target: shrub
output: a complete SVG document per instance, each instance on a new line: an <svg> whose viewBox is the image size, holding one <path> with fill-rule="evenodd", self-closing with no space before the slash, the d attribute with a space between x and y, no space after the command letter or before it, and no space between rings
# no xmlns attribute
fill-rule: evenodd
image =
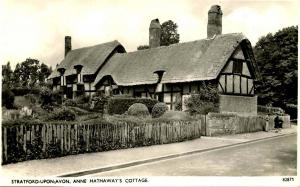
<svg viewBox="0 0 300 187"><path fill-rule="evenodd" d="M206 84L204 81L199 91L199 94L195 94L191 95L188 99L184 101L185 106L187 107L187 111L192 115L199 114L206 114L210 112L218 112L219 108L218 105L219 101L218 88L214 85L210 83Z"/></svg>
<svg viewBox="0 0 300 187"><path fill-rule="evenodd" d="M136 103L132 105L128 108L128 115L134 116L141 117L149 116L150 114L148 108L146 107L147 106L141 103Z"/></svg>
<svg viewBox="0 0 300 187"><path fill-rule="evenodd" d="M92 100L90 108L99 112L104 113L105 105L107 105L108 99L109 97L103 95L101 96L96 96L92 98Z"/></svg>
<svg viewBox="0 0 300 187"><path fill-rule="evenodd" d="M15 96L13 92L9 89L7 88L3 88L2 93L2 106L4 106L8 109L12 109L14 106L14 102Z"/></svg>
<svg viewBox="0 0 300 187"><path fill-rule="evenodd" d="M291 119L297 119L297 105L293 104L286 104L285 108L284 108L286 112L286 113L290 115Z"/></svg>
<svg viewBox="0 0 300 187"><path fill-rule="evenodd" d="M75 101L71 99L67 99L64 101L64 105L67 106L76 106L77 105Z"/></svg>
<svg viewBox="0 0 300 187"><path fill-rule="evenodd" d="M33 105L37 103L38 99L37 101L37 96L33 94L28 94L24 96L26 100L28 100L30 104L34 104Z"/></svg>
<svg viewBox="0 0 300 187"><path fill-rule="evenodd" d="M37 88L30 89L28 88L18 87L20 88L12 88L12 92L16 95L14 96L23 96L29 94L39 94L40 92L41 91Z"/></svg>
<svg viewBox="0 0 300 187"><path fill-rule="evenodd" d="M52 100L56 102L58 104L62 104L63 103L62 90L54 90L56 91L52 91Z"/></svg>
<svg viewBox="0 0 300 187"><path fill-rule="evenodd" d="M62 108L56 109L55 109L49 117L48 120L56 120L61 121L59 120L68 121L75 121L76 117L76 113L70 109L65 107Z"/></svg>
<svg viewBox="0 0 300 187"><path fill-rule="evenodd" d="M101 115L98 113L90 113L85 115L79 116L77 121L83 121L87 122L91 120L98 119L98 118L102 119L102 115Z"/></svg>
<svg viewBox="0 0 300 187"><path fill-rule="evenodd" d="M154 99L144 98L139 98L121 97L113 97L109 99L108 100L108 107L107 105L108 114L112 115L113 114L121 114L125 113L132 104L136 103L140 103L145 104L151 114L152 110L152 109L155 104L159 102L158 101Z"/></svg>
<svg viewBox="0 0 300 187"><path fill-rule="evenodd" d="M151 113L153 118L157 118L163 115L168 109L167 105L164 103L160 102L160 103L155 104L153 108L152 113Z"/></svg>
<svg viewBox="0 0 300 187"><path fill-rule="evenodd" d="M52 95L53 96L52 90L51 90L47 87L45 86L41 88L40 95L42 103L42 106L48 105L52 105L53 101Z"/></svg>
<svg viewBox="0 0 300 187"><path fill-rule="evenodd" d="M75 102L78 104L84 104L89 102L90 98L89 96L81 95L79 96L75 99Z"/></svg>
<svg viewBox="0 0 300 187"><path fill-rule="evenodd" d="M215 102L203 100L201 95L199 94L194 94L192 95L186 101L185 99L185 104L187 108L187 110L191 115L200 114L206 114L210 112L218 112L218 103L213 103Z"/></svg>
<svg viewBox="0 0 300 187"><path fill-rule="evenodd" d="M76 115L81 115L79 116L83 115L90 114L90 112L84 109L80 108L76 106L69 106L67 107L76 113Z"/></svg>

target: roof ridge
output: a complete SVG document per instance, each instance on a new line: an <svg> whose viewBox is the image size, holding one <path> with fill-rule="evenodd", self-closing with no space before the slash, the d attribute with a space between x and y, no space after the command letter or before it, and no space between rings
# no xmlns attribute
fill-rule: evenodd
<svg viewBox="0 0 300 187"><path fill-rule="evenodd" d="M140 52L144 51L143 52L154 50L158 50L159 49L173 47L184 44L189 44L194 42L198 42L206 40L215 40L217 38L225 37L229 35L242 35L244 36L242 32L238 32L240 33L229 33L218 35L214 36L216 37L210 38L206 38L200 39L189 41L182 42L178 43L176 43L166 46L161 46L153 48L143 49L141 50L131 51L123 54L128 54L133 53Z"/></svg>
<svg viewBox="0 0 300 187"><path fill-rule="evenodd" d="M92 48L98 46L110 44L115 43L121 44L118 40L115 40L107 42L94 45L83 47L74 49L69 52L78 50L83 49Z"/></svg>

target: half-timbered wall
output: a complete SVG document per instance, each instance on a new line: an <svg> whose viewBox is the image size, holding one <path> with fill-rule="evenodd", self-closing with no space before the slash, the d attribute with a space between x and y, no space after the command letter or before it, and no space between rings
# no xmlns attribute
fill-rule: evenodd
<svg viewBox="0 0 300 187"><path fill-rule="evenodd" d="M250 72L248 64L250 63L250 59L246 58L241 48L239 46L232 56L227 63L227 64L224 69L220 75L218 88L220 93L228 95L254 95L254 88L253 77L251 73Z"/></svg>
<svg viewBox="0 0 300 187"><path fill-rule="evenodd" d="M156 92L155 93L157 84L149 85L127 86L118 87L120 91L119 94L129 95L127 96L146 98L151 98L156 99L162 102L166 103L170 110L176 110L178 103L182 103L182 108L184 108L184 98L188 98L191 94L198 94L203 84L202 80L197 82L178 83L168 84L162 84L162 88L160 92ZM216 85L215 82L211 81L210 82Z"/></svg>

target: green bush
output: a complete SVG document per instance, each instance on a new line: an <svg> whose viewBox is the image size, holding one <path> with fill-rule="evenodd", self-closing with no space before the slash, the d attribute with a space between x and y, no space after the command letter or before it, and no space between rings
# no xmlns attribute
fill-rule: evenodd
<svg viewBox="0 0 300 187"><path fill-rule="evenodd" d="M160 102L160 103L155 104L153 108L152 113L151 113L153 118L157 118L163 115L168 109L167 105L164 103Z"/></svg>
<svg viewBox="0 0 300 187"><path fill-rule="evenodd" d="M75 121L76 117L76 113L72 110L68 108L64 107L62 108L54 109L54 110L49 117L48 120L65 121Z"/></svg>
<svg viewBox="0 0 300 187"><path fill-rule="evenodd" d="M136 103L140 103L145 104L151 114L152 110L152 109L155 104L159 102L158 101L154 99L144 98L139 98L121 97L113 97L109 99L108 100L108 107L107 105L108 114L112 115L113 114L121 114L125 113L132 104Z"/></svg>
<svg viewBox="0 0 300 187"><path fill-rule="evenodd" d="M128 108L128 115L139 117L145 117L150 115L150 114L147 107L145 107L147 106L141 103L136 103L132 105Z"/></svg>
<svg viewBox="0 0 300 187"><path fill-rule="evenodd" d="M2 91L2 106L4 106L8 109L10 109L14 108L14 102L15 96L13 92L9 89L4 87Z"/></svg>

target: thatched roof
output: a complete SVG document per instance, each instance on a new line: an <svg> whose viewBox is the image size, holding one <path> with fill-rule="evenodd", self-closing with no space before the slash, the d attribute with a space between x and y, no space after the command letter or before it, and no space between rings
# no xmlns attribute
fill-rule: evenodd
<svg viewBox="0 0 300 187"><path fill-rule="evenodd" d="M187 82L203 80L209 80L216 79L229 58L240 43L247 39L241 34L239 33L229 34L217 35L215 38L199 40L185 43L180 43L172 45L127 53L119 54L115 54L99 72L94 83L94 87L105 75L110 75L116 83L118 85L128 86L129 85L152 84L157 83L157 75L152 72L160 70L165 70L161 83Z"/></svg>
<svg viewBox="0 0 300 187"><path fill-rule="evenodd" d="M70 51L67 55L62 61L59 65L52 73L48 78L49 79L56 77L60 75L58 71L56 70L59 68L65 68L66 70L64 74L66 76L74 74L76 74L76 72L74 68L75 65L82 65L83 67L81 73L83 75L91 74L95 74L96 72L100 67L106 60L110 55L110 54L114 52L118 47L123 49L125 51L122 45L116 40L114 41L97 45L89 47L81 48Z"/></svg>

